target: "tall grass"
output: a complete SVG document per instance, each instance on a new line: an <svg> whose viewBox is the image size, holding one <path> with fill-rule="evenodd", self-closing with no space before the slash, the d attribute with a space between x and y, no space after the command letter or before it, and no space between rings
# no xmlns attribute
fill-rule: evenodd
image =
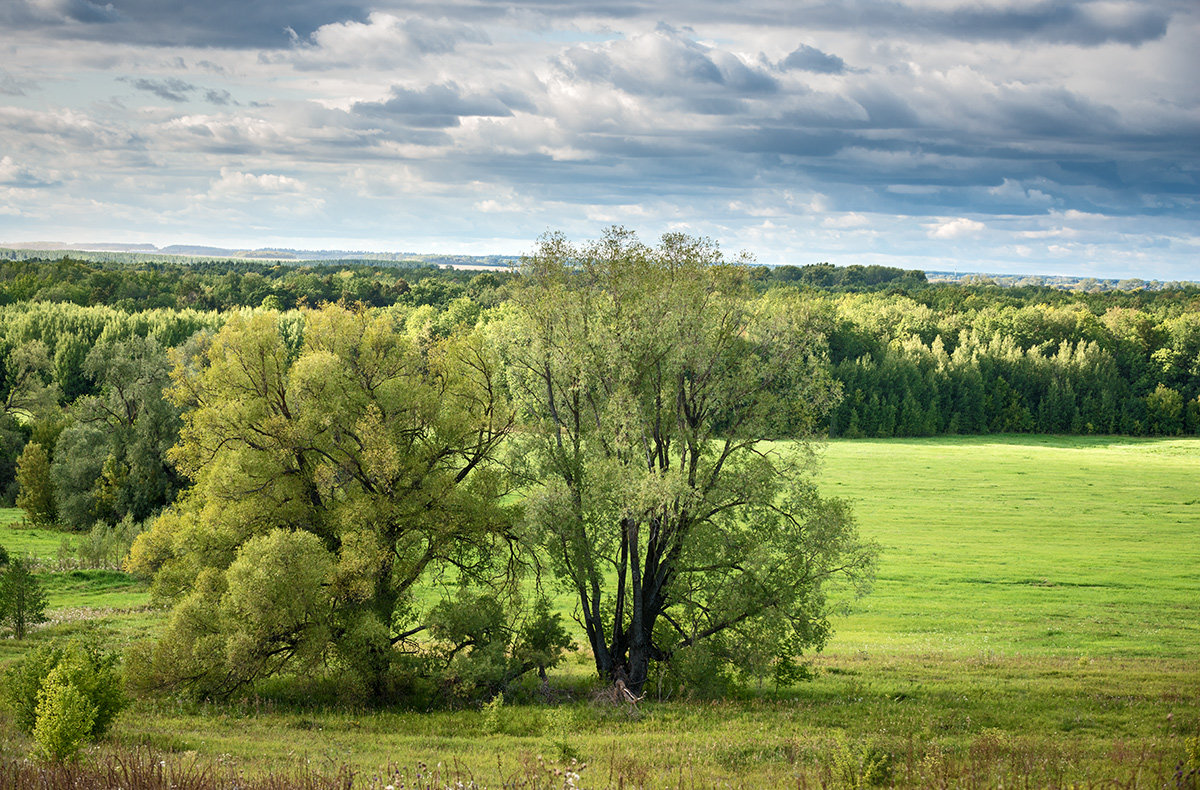
<svg viewBox="0 0 1200 790"><path fill-rule="evenodd" d="M323 770L306 765L250 775L222 759L161 757L147 749L110 752L91 760L62 763L39 763L26 760L0 761L0 786L8 790L480 790L487 788L538 790L570 790L576 788L617 788L794 787L799 789L856 790L877 787L982 790L986 788L1046 788L1050 790L1128 790L1159 788L1194 790L1200 786L1200 768L1172 759L1154 743L1133 744L1113 741L1107 772L1080 776L1071 748L1031 751L1001 733L984 733L975 739L967 753L956 757L921 745L911 738L860 744L837 736L812 744L795 743L789 753L793 770L768 782L758 776L740 778L735 771L719 780L686 760L671 766L652 766L614 751L590 766L575 759L561 764L527 751L515 756L496 755L495 781L477 779L476 774L458 762L401 766L392 763L378 770L363 770L347 765Z"/></svg>

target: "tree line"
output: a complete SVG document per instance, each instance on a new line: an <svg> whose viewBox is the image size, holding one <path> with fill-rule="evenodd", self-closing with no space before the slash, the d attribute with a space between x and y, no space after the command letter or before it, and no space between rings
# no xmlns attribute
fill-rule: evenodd
<svg viewBox="0 0 1200 790"><path fill-rule="evenodd" d="M146 262L82 260L66 258L0 261L0 305L34 302L68 303L83 306L110 306L130 313L152 308L214 310L266 306L281 310L339 300L383 307L395 304L443 306L464 294L485 302L491 301L489 293L512 274L501 266L492 271L444 269L428 264L384 264L368 262L319 263L304 265L240 260L180 262Z"/></svg>
<svg viewBox="0 0 1200 790"><path fill-rule="evenodd" d="M1200 434L1200 296L1187 290L1148 299L1137 307L1121 296L1060 299L1055 303L989 303L978 295L957 305L899 295L842 297L832 304L829 330L830 361L844 394L828 425L830 435L847 437L1003 433L1171 435Z"/></svg>
<svg viewBox="0 0 1200 790"><path fill-rule="evenodd" d="M746 299L753 301L774 293L795 293L813 314L840 397L823 427L833 437L877 437L1020 432L1029 433L1172 435L1200 433L1200 293L1196 288L1079 294L1041 287L931 286L910 272L873 266L831 277L826 264L805 267L747 268ZM172 500L180 482L162 456L177 438L179 412L162 398L174 349L182 353L196 333L216 331L236 310L273 310L332 302L408 312L432 335L445 336L456 326L472 323L513 299L512 273L429 270L404 281L392 270L357 267L275 267L241 261L234 272L181 266L110 268L63 260L2 263L0 274L9 303L0 309L0 502L16 502L18 459L28 451L28 470L46 468L52 483L38 507L76 528L141 520ZM127 501L126 481L140 481L138 501ZM168 293L174 306L143 309ZM84 304L59 298L73 288ZM175 306L184 297L206 309ZM846 290L850 281L862 282L861 290Z"/></svg>

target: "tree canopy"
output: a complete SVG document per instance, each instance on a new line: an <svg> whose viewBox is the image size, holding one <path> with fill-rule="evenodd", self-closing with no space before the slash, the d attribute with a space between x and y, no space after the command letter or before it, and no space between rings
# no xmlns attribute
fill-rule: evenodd
<svg viewBox="0 0 1200 790"><path fill-rule="evenodd" d="M194 484L133 546L130 567L155 574L157 591L205 615L176 616L162 645L173 650L212 639L233 651L234 674L221 676L212 690L225 691L313 649L313 633L325 634L346 662L379 692L395 647L423 627L414 611L413 586L427 574L446 573L459 580L490 575L503 560L511 516L503 501L505 478L494 468L493 451L511 425L511 414L497 388L497 360L477 334L467 330L439 340L394 312L365 312L330 306L288 318L269 312L233 316L205 346L176 367L171 397L184 411L184 426L172 459ZM279 541L300 541L303 533L311 536L292 547L329 572L284 575L304 589L279 588L305 610L271 614L247 591L246 574L284 552ZM213 676L200 672L190 680L214 682Z"/></svg>
<svg viewBox="0 0 1200 790"><path fill-rule="evenodd" d="M812 477L814 456L806 446L794 451L763 442L770 438L809 438L837 396L828 373L818 323L804 302L781 293L757 300L748 290L748 269L725 261L713 243L672 233L652 250L627 231L615 228L596 243L577 248L560 235L547 236L528 261L506 322L494 324L498 339L505 340L505 368L523 428L518 454L526 464L528 526L556 575L577 598L577 617L585 629L599 675L642 688L652 661L667 661L680 651L703 647L722 665L752 671L750 653L765 646L765 663L790 661L802 648L821 646L829 633L827 587L840 578L863 590L873 570L874 546L858 539L847 503L818 496Z"/></svg>

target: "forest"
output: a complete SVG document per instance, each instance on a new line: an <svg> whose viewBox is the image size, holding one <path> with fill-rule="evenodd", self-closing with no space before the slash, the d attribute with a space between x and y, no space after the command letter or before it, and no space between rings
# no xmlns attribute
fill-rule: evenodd
<svg viewBox="0 0 1200 790"><path fill-rule="evenodd" d="M829 367L840 386L840 398L823 426L830 437L900 437L991 433L1173 435L1200 433L1200 286L1079 294L1051 288L928 284L919 271L817 264L799 267L757 267L747 270L753 299L784 292L800 294L819 325ZM145 372L147 402L158 402L170 368L169 351L185 346L198 332L213 332L240 310L274 310L282 323L298 321L295 308L330 303L387 309L442 335L455 325L474 322L511 299L512 270L483 271L356 264L286 265L248 262L113 263L60 260L0 261L0 502L15 503L17 461L29 441L38 443L51 461L58 445L80 448L83 434L116 436L96 429L96 398L114 385L116 354ZM72 486L93 485L111 450L93 437L89 452L66 454L87 467L69 472L59 463L55 496L63 519L79 529L95 521L88 496ZM152 462L163 470L147 503L109 507L103 519L114 524L130 513L139 521L172 500L178 484L168 462ZM141 434L160 458L175 441L177 414L163 414L162 435Z"/></svg>

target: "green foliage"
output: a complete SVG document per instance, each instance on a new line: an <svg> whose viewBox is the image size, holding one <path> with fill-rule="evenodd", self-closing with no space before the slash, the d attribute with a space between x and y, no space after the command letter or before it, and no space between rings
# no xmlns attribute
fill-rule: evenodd
<svg viewBox="0 0 1200 790"><path fill-rule="evenodd" d="M531 532L564 588L576 595L598 673L607 680L626 675L629 686L640 691L652 657L660 661L715 636L743 643L757 633L796 649L822 646L829 632L826 583L847 580L862 593L871 577L875 548L859 539L847 503L817 495L811 454L777 454L759 444L766 437L810 437L836 398L818 328L824 317L794 294L776 289L755 300L747 288L749 269L726 263L712 242L670 234L653 250L621 228L591 245L576 248L560 236L547 236L528 263L505 317L488 325L505 351L507 382L525 425L515 442L529 488L526 511ZM742 661L734 650L722 657L736 668Z"/></svg>
<svg viewBox="0 0 1200 790"><path fill-rule="evenodd" d="M86 719L87 725L81 734L85 740L96 740L102 737L127 704L122 679L117 667L117 655L105 652L94 640L44 643L8 669L3 676L4 684L0 695L12 714L17 728L31 735L49 752L51 748L42 742L67 745L78 741L80 722ZM39 725L44 735L38 736ZM52 756L64 756L52 752Z"/></svg>
<svg viewBox="0 0 1200 790"><path fill-rule="evenodd" d="M61 433L53 467L59 511L64 522L80 530L98 521L113 525L126 518L142 522L173 500L181 482L172 464L167 460L167 451L177 440L181 424L179 407L164 399L163 391L169 382L167 354L153 337L104 341L86 355L85 370L98 384L100 394L79 399L71 409L73 422Z"/></svg>
<svg viewBox="0 0 1200 790"><path fill-rule="evenodd" d="M176 606L165 634L153 647L131 656L130 673L132 684L139 687L183 687L200 697L226 695L245 684L271 674L293 659L310 663L319 658L330 640L331 610L330 584L335 561L315 534L275 529L266 535L252 538L240 547L234 560L224 572L210 568L203 572L188 595Z"/></svg>
<svg viewBox="0 0 1200 790"><path fill-rule="evenodd" d="M501 692L483 705L482 712L481 731L485 734L494 735L503 732L503 718L504 694Z"/></svg>
<svg viewBox="0 0 1200 790"><path fill-rule="evenodd" d="M1200 734L1185 739L1184 745L1185 751L1184 759L1177 768L1175 777L1177 787L1192 790L1200 787Z"/></svg>
<svg viewBox="0 0 1200 790"><path fill-rule="evenodd" d="M7 569L0 576L0 625L8 626L17 640L23 639L31 626L44 622L47 600L41 585L31 571L32 559L15 557L10 559Z"/></svg>
<svg viewBox="0 0 1200 790"><path fill-rule="evenodd" d="M1152 310L1116 306L1117 294L1090 306L1081 300L1067 304L1018 303L992 291L990 298L963 305L940 305L928 291L920 299L901 295L851 295L834 301L835 315L827 330L835 374L847 396L831 415L830 434L837 436L915 436L948 433L1175 434L1200 430L1200 408L1186 406L1200 394L1200 369L1190 362L1200 349L1193 310L1184 303Z"/></svg>
<svg viewBox="0 0 1200 790"><path fill-rule="evenodd" d="M432 650L439 661L439 680L449 700L458 703L503 693L514 680L534 669L544 679L546 670L558 664L571 643L558 613L552 613L545 598L537 600L528 613L520 612L519 602L513 601L514 611L507 611L494 591L465 588L431 608L427 620L433 641Z"/></svg>
<svg viewBox="0 0 1200 790"><path fill-rule="evenodd" d="M408 283L437 282L425 292L444 296L447 289L459 291L477 275L472 271L439 268L438 264L457 260L450 256L441 256L436 260L398 259L394 256L368 256L374 260L317 260L288 263L190 258L183 256L151 256L128 253L72 252L60 260L46 260L52 254L43 252L29 260L0 260L0 302L56 302L66 307L105 305L127 313L151 308L222 310L263 306L273 309L291 308L304 299L309 305L340 301L377 306L391 305L408 293ZM487 272L493 284L485 282L473 289L477 293L496 288L511 275L498 264L493 272ZM501 264L508 262L492 258L459 258L456 262ZM10 251L6 254L25 257L23 253ZM397 270L403 270L404 278L397 277ZM164 342L171 347L179 342Z"/></svg>
<svg viewBox="0 0 1200 790"><path fill-rule="evenodd" d="M52 483L49 457L43 446L35 442L29 442L25 447L18 461L16 473L19 489L16 505L25 511L30 522L38 526L52 525L57 517Z"/></svg>
<svg viewBox="0 0 1200 790"><path fill-rule="evenodd" d="M4 415L27 417L49 411L58 397L57 386L49 382L51 369L50 352L45 342L37 336L23 336L6 326L0 336L0 403Z"/></svg>
<svg viewBox="0 0 1200 790"><path fill-rule="evenodd" d="M79 539L73 549L81 567L118 569L122 567L136 538L147 528L147 522L135 521L129 513L120 522L113 526L100 520L95 523L90 531Z"/></svg>
<svg viewBox="0 0 1200 790"><path fill-rule="evenodd" d="M39 691L32 735L41 757L58 761L74 758L82 746L90 739L97 712L96 708L70 680L66 669L61 665L54 668L45 679Z"/></svg>
<svg viewBox="0 0 1200 790"><path fill-rule="evenodd" d="M1153 392L1146 397L1147 407L1149 432L1155 435L1177 435L1182 432L1184 424L1183 418L1184 414L1183 398L1179 392L1160 383Z"/></svg>
<svg viewBox="0 0 1200 790"><path fill-rule="evenodd" d="M179 602L174 622L185 632L209 634L201 640L164 640L164 650L184 650L218 638L221 653L249 659L247 672L227 664L219 681L191 668L180 678L225 693L300 656L308 631L284 630L279 646L264 646L257 620L220 614L239 594L235 558L256 537L279 531L298 534L330 555L333 568L321 589L331 636L345 663L363 673L371 694L382 695L397 643L403 641L412 589L425 574L449 570L466 577L488 575L503 554L495 550L512 518L500 500L507 490L492 455L511 424L496 384L497 362L477 334L455 333L445 339L406 333L402 314L329 308L301 311L302 327L271 313L233 316L216 336L176 368L172 398L186 410L179 444L170 457L195 485L136 540L128 562L134 571L154 575L158 592ZM190 668L204 655L199 649L176 664ZM306 586L300 600L315 607L317 590Z"/></svg>
<svg viewBox="0 0 1200 790"><path fill-rule="evenodd" d="M839 786L852 790L864 790L869 787L890 786L894 781L894 757L892 753L883 748L865 743L849 741L844 732L839 732L834 741L831 760L834 775L839 782Z"/></svg>

